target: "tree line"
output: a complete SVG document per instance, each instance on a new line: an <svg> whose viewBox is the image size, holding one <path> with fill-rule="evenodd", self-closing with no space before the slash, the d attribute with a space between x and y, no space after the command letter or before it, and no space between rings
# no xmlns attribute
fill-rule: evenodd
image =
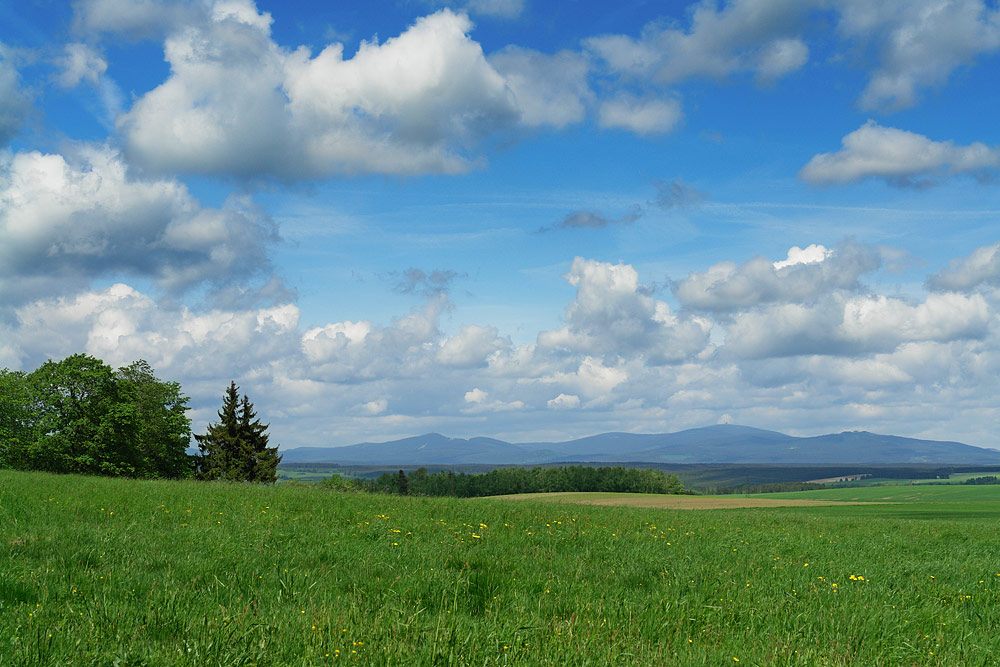
<svg viewBox="0 0 1000 667"><path fill-rule="evenodd" d="M825 483L803 482L782 482L778 483L768 483L751 485L731 486L717 486L700 489L700 493L708 495L725 495L794 492L817 490L828 488Z"/></svg>
<svg viewBox="0 0 1000 667"><path fill-rule="evenodd" d="M1000 477L994 476L983 476L981 477L977 477L966 479L962 483L966 485L993 485L1000 484Z"/></svg>
<svg viewBox="0 0 1000 667"><path fill-rule="evenodd" d="M142 478L179 478L216 479L272 483L276 481L277 447L268 447L267 424L261 423L246 395L240 401L235 383L231 384L219 413L220 423L211 424L204 435L195 435L200 454L188 455L192 436L191 421L187 415L189 398L182 393L180 383L158 379L148 362L141 360L115 370L95 357L77 353L60 361L49 360L31 372L0 369L0 466L15 469Z"/></svg>
<svg viewBox="0 0 1000 667"><path fill-rule="evenodd" d="M420 468L407 475L402 469L396 474L385 473L374 479L350 478L335 474L320 483L330 489L406 495L472 497L526 493L563 492L599 492L677 494L685 492L678 477L660 470L616 467L567 466L569 467L501 468L478 474L455 473L451 471L427 472L426 468Z"/></svg>

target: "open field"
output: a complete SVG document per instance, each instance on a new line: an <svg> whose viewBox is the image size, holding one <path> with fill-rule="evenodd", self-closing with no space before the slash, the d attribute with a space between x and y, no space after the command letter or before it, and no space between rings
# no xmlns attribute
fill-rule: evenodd
<svg viewBox="0 0 1000 667"><path fill-rule="evenodd" d="M850 505L834 491L861 494L862 488L809 493L834 505L680 511L671 509L340 494L301 486L260 487L189 482L148 482L0 471L0 665L314 665L344 662L379 665L633 664L748 665L992 665L1000 661L1000 567L996 529L1000 508L994 487L921 487L919 491L966 490L976 495ZM895 514L901 507L916 512L913 518Z"/></svg>
<svg viewBox="0 0 1000 667"><path fill-rule="evenodd" d="M864 487L843 487L801 492L758 494L757 498L792 499L809 499L840 502L847 501L874 503L886 502L981 503L1000 504L1000 485L975 486L971 485L912 485L910 486Z"/></svg>
<svg viewBox="0 0 1000 667"><path fill-rule="evenodd" d="M945 479L911 478L902 479L896 478L868 477L843 483L848 486L870 486L874 485L891 486L926 484L936 485L955 484L961 484L969 479L979 477L995 477L1000 473L995 469L973 472L952 472ZM826 480L811 480L825 483L834 482L839 478L831 478Z"/></svg>
<svg viewBox="0 0 1000 667"><path fill-rule="evenodd" d="M554 502L606 506L621 506L681 510L728 509L771 507L818 506L841 504L846 501L803 498L772 498L773 494L759 495L755 497L735 496L700 496L678 495L569 492L565 493L543 493L496 496L490 500L516 500ZM848 504L857 504L848 500Z"/></svg>

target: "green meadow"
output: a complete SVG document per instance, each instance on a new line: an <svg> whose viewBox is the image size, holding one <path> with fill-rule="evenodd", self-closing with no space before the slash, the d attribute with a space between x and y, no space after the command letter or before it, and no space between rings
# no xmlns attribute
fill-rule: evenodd
<svg viewBox="0 0 1000 667"><path fill-rule="evenodd" d="M686 510L595 506L526 500L424 498L337 493L303 485L256 486L218 483L141 481L0 471L0 665L505 665L509 664L598 665L992 665L1000 662L999 487L833 489L788 496L872 504L740 509Z"/></svg>

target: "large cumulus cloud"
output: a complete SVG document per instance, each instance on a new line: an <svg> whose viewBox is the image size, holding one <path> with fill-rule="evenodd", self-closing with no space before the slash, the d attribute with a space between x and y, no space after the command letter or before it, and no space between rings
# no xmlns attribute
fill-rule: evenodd
<svg viewBox="0 0 1000 667"><path fill-rule="evenodd" d="M150 278L166 292L178 293L200 284L222 286L268 273L270 266L266 247L277 239L277 231L267 217L248 200L236 197L221 209L203 208L182 183L169 179L133 179L119 153L105 146L80 146L72 158L35 151L0 155L0 300L11 303L76 291L97 277L120 274Z"/></svg>
<svg viewBox="0 0 1000 667"><path fill-rule="evenodd" d="M278 46L270 36L271 17L247 3L217 3L210 19L169 35L164 50L172 71L168 80L143 96L118 122L130 158L150 170L279 177L289 179L319 177L339 173L371 172L405 174L430 172L453 173L468 170L477 160L472 152L484 138L517 124L521 114L503 77L488 63L479 45L467 36L472 26L467 17L444 10L423 18L400 35L382 42L363 42L355 55L345 59L342 43L331 44L314 56L304 46L292 52Z"/></svg>
<svg viewBox="0 0 1000 667"><path fill-rule="evenodd" d="M630 265L599 262L578 257L574 260L566 277L567 281L577 289L576 297L566 310L566 327L539 334L538 343L541 348L561 349L606 357L643 358L646 362L654 365L680 361L698 354L707 345L711 324L707 319L697 317L681 318L674 314L667 303L651 296L649 288L639 282L638 272Z"/></svg>

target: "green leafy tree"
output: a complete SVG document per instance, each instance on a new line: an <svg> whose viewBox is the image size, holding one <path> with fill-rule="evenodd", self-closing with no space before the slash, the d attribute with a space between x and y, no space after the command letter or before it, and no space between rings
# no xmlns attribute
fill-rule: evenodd
<svg viewBox="0 0 1000 667"><path fill-rule="evenodd" d="M116 402L114 376L111 368L98 359L84 354L76 354L59 361L49 360L29 375L33 404L33 412L38 436L26 453L30 467L55 472L67 472L114 475L127 475L135 473L130 456L122 460L119 443L123 439L114 407Z"/></svg>
<svg viewBox="0 0 1000 667"><path fill-rule="evenodd" d="M253 406L246 395L240 400L238 387L233 380L226 391L221 408L218 413L220 422L209 425L206 434L195 436L201 454L197 463L199 479L274 483L277 478L277 466L281 458L277 453L277 447L268 447L269 437L266 431L269 425L261 423Z"/></svg>
<svg viewBox="0 0 1000 667"><path fill-rule="evenodd" d="M190 473L191 463L185 451L190 441L190 422L186 416L187 398L182 395L178 383L158 381L149 364L140 360L115 372L101 360L85 354L76 354L59 361L49 360L32 373L0 370L0 464L18 468L77 473L147 477L179 477Z"/></svg>
<svg viewBox="0 0 1000 667"><path fill-rule="evenodd" d="M21 371L12 371L4 368L0 373L0 467L24 468L28 460L29 447L37 438L32 415L32 398L27 374Z"/></svg>
<svg viewBox="0 0 1000 667"><path fill-rule="evenodd" d="M146 477L160 477L173 478L190 476L193 471L193 460L186 452L191 440L191 423L186 414L189 398L183 395L179 383L159 381L151 367L145 360L139 360L130 365L120 368L115 375L118 387L118 421L129 425L128 434L130 441L128 447L134 451L138 476Z"/></svg>

